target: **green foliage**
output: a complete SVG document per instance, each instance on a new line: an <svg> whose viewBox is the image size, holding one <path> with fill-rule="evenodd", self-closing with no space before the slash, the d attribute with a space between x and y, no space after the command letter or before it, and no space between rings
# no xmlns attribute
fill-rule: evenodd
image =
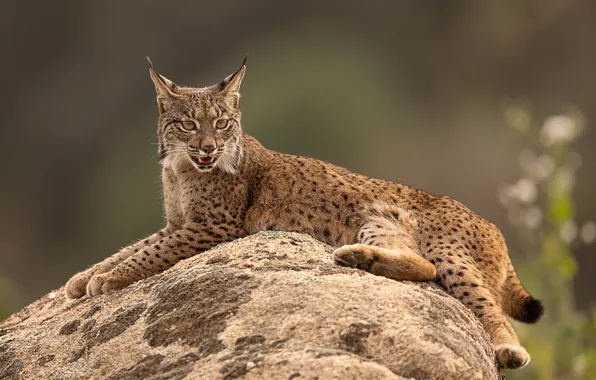
<svg viewBox="0 0 596 380"><path fill-rule="evenodd" d="M521 340L532 356L532 363L524 369L508 374L508 378L549 380L554 379L596 379L596 306L590 315L579 310L575 307L573 281L579 267L572 250L582 244L592 244L596 238L596 225L589 220L580 227L575 219L576 207L573 196L576 172L581 163L581 156L571 148L583 132L583 118L576 110L570 110L560 115L548 118L542 126L534 125L528 107L520 102L507 107L505 114L508 125L519 132L531 148L522 152L519 161L524 175L516 184L503 186L499 195L502 204L507 208L511 222L519 233L519 237L524 253L515 264L519 274L530 291L544 301L546 312L544 319L537 325L514 324Z"/></svg>

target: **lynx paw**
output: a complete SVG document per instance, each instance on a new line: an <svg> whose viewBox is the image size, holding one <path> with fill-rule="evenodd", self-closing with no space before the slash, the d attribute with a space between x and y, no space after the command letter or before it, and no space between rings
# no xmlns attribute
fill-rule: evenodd
<svg viewBox="0 0 596 380"><path fill-rule="evenodd" d="M111 272L100 274L93 276L87 285L86 289L86 293L90 296L97 296L109 292L122 289L126 287L133 282L115 275L112 270Z"/></svg>
<svg viewBox="0 0 596 380"><path fill-rule="evenodd" d="M369 269L374 260L374 253L370 250L360 244L355 244L353 245L346 245L335 250L334 255L335 262L340 265L345 266L367 270Z"/></svg>
<svg viewBox="0 0 596 380"><path fill-rule="evenodd" d="M67 298L72 299L80 298L86 294L86 288L92 275L89 271L85 271L75 275L69 280L65 286L65 294Z"/></svg>
<svg viewBox="0 0 596 380"><path fill-rule="evenodd" d="M515 369L522 368L530 362L530 356L524 348L520 346L509 344L501 344L496 347L496 354L497 360L499 367L504 368Z"/></svg>

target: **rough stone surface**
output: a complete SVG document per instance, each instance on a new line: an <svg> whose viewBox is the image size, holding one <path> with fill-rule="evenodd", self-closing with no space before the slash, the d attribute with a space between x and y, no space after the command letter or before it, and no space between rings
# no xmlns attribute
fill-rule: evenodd
<svg viewBox="0 0 596 380"><path fill-rule="evenodd" d="M398 282L332 264L332 248L306 236L294 233L266 232L222 245L180 263L162 274L137 283L124 290L94 298L85 297L74 301L66 300L61 289L46 295L0 324L0 379L281 379L498 379L493 347L477 319L465 307L434 284Z"/></svg>

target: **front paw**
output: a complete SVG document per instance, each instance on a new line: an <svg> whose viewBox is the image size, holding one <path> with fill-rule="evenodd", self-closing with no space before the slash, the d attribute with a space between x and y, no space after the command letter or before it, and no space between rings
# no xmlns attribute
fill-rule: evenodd
<svg viewBox="0 0 596 380"><path fill-rule="evenodd" d="M86 289L86 293L90 296L96 296L107 293L113 291L122 289L134 282L127 279L119 276L113 271L111 271L106 273L93 276L87 285Z"/></svg>
<svg viewBox="0 0 596 380"><path fill-rule="evenodd" d="M89 282L92 277L92 273L89 271L85 271L75 275L69 280L65 286L65 294L67 298L71 299L75 299L80 298L86 294L86 288Z"/></svg>

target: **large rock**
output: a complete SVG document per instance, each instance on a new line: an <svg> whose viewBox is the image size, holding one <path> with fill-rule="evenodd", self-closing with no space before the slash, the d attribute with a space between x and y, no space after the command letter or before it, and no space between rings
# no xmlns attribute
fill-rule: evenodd
<svg viewBox="0 0 596 380"><path fill-rule="evenodd" d="M166 272L135 284L124 290L98 297L70 301L65 299L62 289L45 296L0 324L0 379L265 379L498 379L493 348L487 335L473 314L434 284L398 282L332 264L332 248L307 236L293 233L267 232L222 245L180 263Z"/></svg>

